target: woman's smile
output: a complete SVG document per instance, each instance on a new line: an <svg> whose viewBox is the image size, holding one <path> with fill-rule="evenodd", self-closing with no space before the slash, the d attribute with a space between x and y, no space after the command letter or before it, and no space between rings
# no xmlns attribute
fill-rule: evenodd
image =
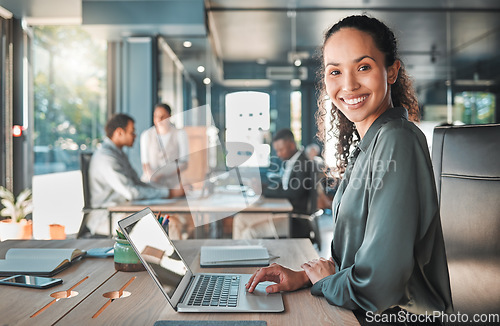
<svg viewBox="0 0 500 326"><path fill-rule="evenodd" d="M365 96L347 97L341 97L340 99L346 104L350 106L354 106L358 107L358 104L360 104L359 106L363 105L365 101L368 97L368 95L363 95Z"/></svg>

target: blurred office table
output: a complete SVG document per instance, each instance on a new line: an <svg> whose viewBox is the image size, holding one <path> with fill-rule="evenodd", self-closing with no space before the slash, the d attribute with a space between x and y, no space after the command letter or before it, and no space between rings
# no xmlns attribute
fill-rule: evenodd
<svg viewBox="0 0 500 326"><path fill-rule="evenodd" d="M0 313L2 325L153 325L156 320L266 320L268 325L360 325L351 311L329 305L324 298L312 296L308 289L283 294L285 311L281 313L178 313L174 311L147 272L115 272L113 258L85 258L55 276L63 279L63 284L44 290L39 290L10 286L1 286L0 297ZM319 257L308 239L262 240L229 240L202 239L178 241L174 242L183 256L194 272L254 273L255 268L199 268L199 254L201 245L228 245L259 244L267 247L271 254L279 256L274 261L299 270L302 262ZM37 240L11 240L0 243L0 258L4 258L8 248L30 247L75 248L87 249L113 245L113 240L77 239L79 240L53 240L49 241ZM73 290L80 294L72 298L61 299L50 306L36 317L29 317L52 300L51 293L68 289L87 276L90 277ZM97 318L91 318L109 300L102 295L109 292L117 291L134 276L138 277L126 289L130 296L114 300Z"/></svg>
<svg viewBox="0 0 500 326"><path fill-rule="evenodd" d="M217 192L206 197L192 197L151 200L142 200L129 202L108 208L110 219L110 226L113 213L133 213L148 207L154 212L162 212L168 214L191 214L194 221L195 226L209 225L210 238L221 238L222 232L221 220L227 217L231 217L238 213L290 213L293 208L288 199L282 198L267 198L263 196L245 196L240 193L221 192Z"/></svg>

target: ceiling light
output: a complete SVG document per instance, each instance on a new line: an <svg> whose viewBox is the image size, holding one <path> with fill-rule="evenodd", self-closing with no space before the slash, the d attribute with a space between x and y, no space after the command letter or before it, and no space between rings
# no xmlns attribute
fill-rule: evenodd
<svg viewBox="0 0 500 326"><path fill-rule="evenodd" d="M294 79L290 80L290 85L293 87L300 87L301 85L301 80L299 79Z"/></svg>
<svg viewBox="0 0 500 326"><path fill-rule="evenodd" d="M4 18L5 19L11 19L13 16L13 14L8 10L1 6L0 7L0 17Z"/></svg>
<svg viewBox="0 0 500 326"><path fill-rule="evenodd" d="M209 85L211 82L210 78L207 77L203 79L203 82L205 85Z"/></svg>
<svg viewBox="0 0 500 326"><path fill-rule="evenodd" d="M192 42L188 41L184 41L183 44L184 47L186 48L190 48L192 46Z"/></svg>
<svg viewBox="0 0 500 326"><path fill-rule="evenodd" d="M197 71L201 73L205 71L205 67L201 65L197 67Z"/></svg>
<svg viewBox="0 0 500 326"><path fill-rule="evenodd" d="M476 86L489 87L495 85L495 80L486 80L488 79L482 80L476 79L468 80L464 80L458 79L453 81L453 84L459 86Z"/></svg>
<svg viewBox="0 0 500 326"><path fill-rule="evenodd" d="M27 16L22 18L22 22L30 26L65 25L82 25L82 17L31 17Z"/></svg>
<svg viewBox="0 0 500 326"><path fill-rule="evenodd" d="M267 60L263 58L258 58L256 62L259 64L263 65L267 63Z"/></svg>
<svg viewBox="0 0 500 326"><path fill-rule="evenodd" d="M301 66L302 62L300 59L296 59L294 62L294 65L298 67Z"/></svg>

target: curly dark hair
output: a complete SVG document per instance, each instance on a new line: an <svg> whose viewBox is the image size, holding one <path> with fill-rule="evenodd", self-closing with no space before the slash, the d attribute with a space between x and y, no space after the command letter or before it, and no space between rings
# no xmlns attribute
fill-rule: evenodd
<svg viewBox="0 0 500 326"><path fill-rule="evenodd" d="M334 105L330 108L331 120L331 128L326 132L324 126L328 108L328 99L324 79L323 55L325 43L334 34L344 28L355 28L370 35L374 41L376 46L385 56L385 66L389 67L398 59L401 63L397 80L391 87L391 96L394 106L403 107L408 111L408 116L411 121L418 121L420 116L418 104L411 80L407 74L403 64L399 58L397 42L395 35L385 24L378 20L364 15L357 15L347 17L337 23L327 30L324 35L323 44L318 54L321 64L321 68L319 68L317 74L319 82L317 87L318 95L318 110L316 113L316 121L318 128L317 136L326 146L326 141L334 137L338 139L336 156L337 162L337 170L341 175L345 171L351 146L359 143L360 137L355 127L354 123L347 119L343 113Z"/></svg>

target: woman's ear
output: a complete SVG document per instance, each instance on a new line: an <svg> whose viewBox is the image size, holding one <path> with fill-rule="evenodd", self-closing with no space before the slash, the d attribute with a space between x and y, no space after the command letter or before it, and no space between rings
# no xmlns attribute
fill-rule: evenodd
<svg viewBox="0 0 500 326"><path fill-rule="evenodd" d="M388 74L387 72L388 83L392 85L393 84L396 82L398 76L399 70L401 66L401 62L399 60L395 60L395 61L392 65L388 67Z"/></svg>

